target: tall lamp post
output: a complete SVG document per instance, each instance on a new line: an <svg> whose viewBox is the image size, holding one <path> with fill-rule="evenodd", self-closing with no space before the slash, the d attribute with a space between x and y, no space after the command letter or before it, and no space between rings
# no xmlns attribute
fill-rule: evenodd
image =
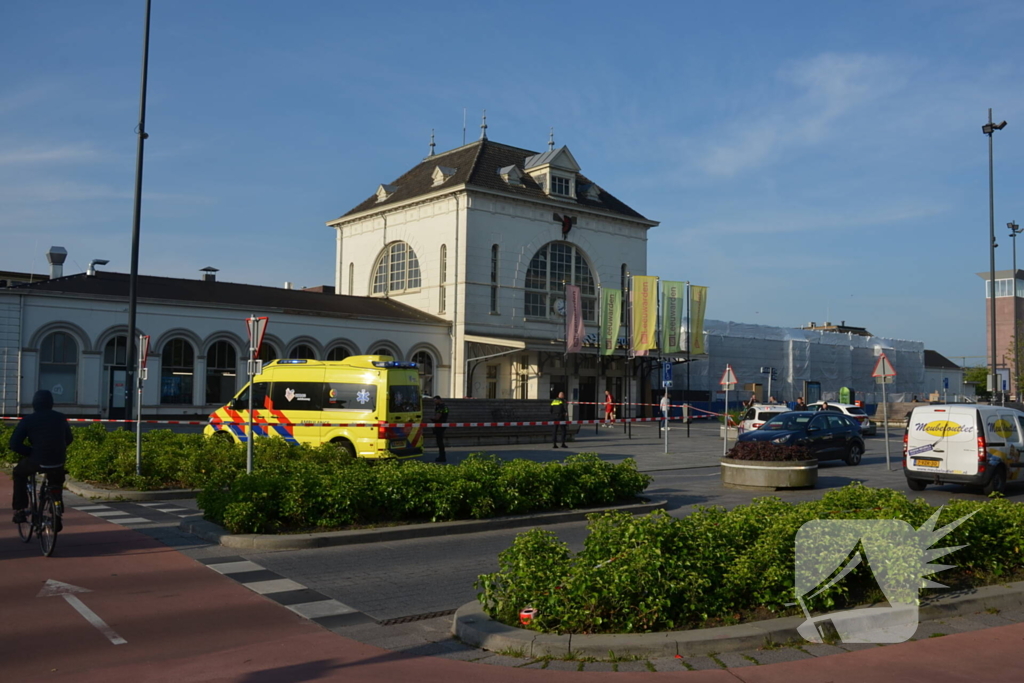
<svg viewBox="0 0 1024 683"><path fill-rule="evenodd" d="M996 125L992 121L992 108L988 109L988 123L982 126L983 133L989 137L988 145L989 155L989 188L990 222L990 359L990 382L993 393L999 390L996 367L997 361L996 336L996 295L995 272L995 253L996 241L994 227L994 186L993 163L993 133L997 130L1002 130L1007 124L1006 120Z"/></svg>
<svg viewBox="0 0 1024 683"><path fill-rule="evenodd" d="M1013 239L1013 269L1011 277L1013 296L1013 343L1014 355L1013 378L1013 393L1014 399L1019 401L1019 360L1018 329L1016 271L1017 273L1016 259L1016 236L1024 231L1014 222L1012 221L1006 224L1010 232L1009 236Z"/></svg>

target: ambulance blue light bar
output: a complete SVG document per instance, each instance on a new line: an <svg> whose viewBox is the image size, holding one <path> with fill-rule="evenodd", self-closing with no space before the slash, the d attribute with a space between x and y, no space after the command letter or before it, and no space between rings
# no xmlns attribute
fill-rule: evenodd
<svg viewBox="0 0 1024 683"><path fill-rule="evenodd" d="M384 368L416 368L417 364L413 362L395 361L373 361L373 366Z"/></svg>
<svg viewBox="0 0 1024 683"><path fill-rule="evenodd" d="M306 364L308 361L305 359L284 359L278 360L278 364Z"/></svg>

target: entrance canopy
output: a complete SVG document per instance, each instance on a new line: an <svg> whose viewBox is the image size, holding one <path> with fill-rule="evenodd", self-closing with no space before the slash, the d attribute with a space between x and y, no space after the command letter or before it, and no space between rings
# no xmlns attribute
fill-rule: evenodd
<svg viewBox="0 0 1024 683"><path fill-rule="evenodd" d="M474 335L467 335L463 338L468 345L466 363L473 362L509 354L525 349L526 343L521 341Z"/></svg>

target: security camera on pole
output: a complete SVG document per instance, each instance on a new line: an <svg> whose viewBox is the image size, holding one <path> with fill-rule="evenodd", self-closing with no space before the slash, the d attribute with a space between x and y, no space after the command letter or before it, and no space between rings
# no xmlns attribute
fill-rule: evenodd
<svg viewBox="0 0 1024 683"><path fill-rule="evenodd" d="M720 380L720 385L724 387L725 391L724 417L723 442L723 457L727 456L728 448L728 442L729 416L728 403L729 391L735 387L737 379L731 365L727 364L726 368Z"/></svg>
<svg viewBox="0 0 1024 683"><path fill-rule="evenodd" d="M150 339L149 335L140 335L139 340L139 350L137 380L136 425L136 475L141 477L141 424L143 384L147 377L146 363Z"/></svg>
<svg viewBox="0 0 1024 683"><path fill-rule="evenodd" d="M254 433L253 424L254 402L254 377L262 373L262 362L258 358L259 353L268 322L268 317L258 317L254 315L246 320L249 339L249 349L250 353L247 365L247 372L249 380L248 401L248 427L246 473L253 473L253 445Z"/></svg>
<svg viewBox="0 0 1024 683"><path fill-rule="evenodd" d="M882 385L883 403L883 420L886 450L886 456L887 470L890 470L890 451L888 427L888 419L886 389L886 385L892 383L893 379L896 375L896 371L883 351L879 357L872 372L872 377L876 378L876 382Z"/></svg>

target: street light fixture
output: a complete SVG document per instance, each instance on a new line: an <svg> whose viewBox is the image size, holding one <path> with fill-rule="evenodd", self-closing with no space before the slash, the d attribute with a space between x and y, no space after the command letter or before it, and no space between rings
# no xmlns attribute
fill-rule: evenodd
<svg viewBox="0 0 1024 683"><path fill-rule="evenodd" d="M1007 223L1007 227L1010 231L1009 235L1013 241L1013 268L1011 277L1013 297L1013 343L1014 355L1013 378L1013 393L1015 400L1019 400L1019 374L1020 376L1019 363L1018 327L1017 300L1017 282L1016 275L1017 271L1016 258L1016 236L1024 231L1013 221Z"/></svg>
<svg viewBox="0 0 1024 683"><path fill-rule="evenodd" d="M997 359L996 338L996 295L995 272L995 251L996 243L994 227L994 186L993 163L993 134L995 130L1002 130L1007 124L1006 120L996 125L992 120L992 108L988 109L988 123L982 126L983 134L988 135L989 163L990 244L990 285L991 289L990 314L990 380L992 391L995 392L999 390L996 368Z"/></svg>

